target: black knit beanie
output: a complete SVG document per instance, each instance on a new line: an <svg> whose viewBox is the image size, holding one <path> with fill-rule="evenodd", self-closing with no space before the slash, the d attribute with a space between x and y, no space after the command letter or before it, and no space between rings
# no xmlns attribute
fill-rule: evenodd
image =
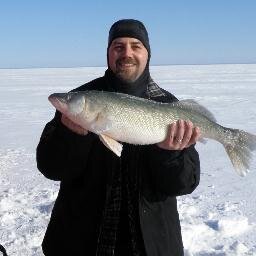
<svg viewBox="0 0 256 256"><path fill-rule="evenodd" d="M108 43L108 48L109 48L113 40L120 37L128 37L135 38L141 41L147 50L148 52L149 58L151 53L150 48L149 39L147 31L143 23L137 20L131 19L123 19L114 23L111 27L109 32Z"/></svg>

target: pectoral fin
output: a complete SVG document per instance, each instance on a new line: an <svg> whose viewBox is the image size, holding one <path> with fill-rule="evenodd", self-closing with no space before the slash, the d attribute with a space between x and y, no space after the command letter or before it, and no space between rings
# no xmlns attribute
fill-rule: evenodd
<svg viewBox="0 0 256 256"><path fill-rule="evenodd" d="M108 136L103 134L100 134L99 137L102 143L108 148L112 151L118 156L120 157L121 156L122 148L123 147L122 144L121 144L115 140Z"/></svg>

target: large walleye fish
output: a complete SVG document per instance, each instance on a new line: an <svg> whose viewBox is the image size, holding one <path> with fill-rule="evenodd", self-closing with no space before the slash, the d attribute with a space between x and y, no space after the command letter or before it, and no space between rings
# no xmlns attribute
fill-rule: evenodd
<svg viewBox="0 0 256 256"><path fill-rule="evenodd" d="M252 156L252 151L256 149L256 136L241 130L224 127L216 123L214 116L204 107L191 100L186 100L173 103L161 103L120 93L100 91L84 91L80 92L56 93L49 96L49 100L57 110L64 114L75 123L88 130L98 135L103 143L118 156L121 156L122 146L119 142L141 145L158 143L164 140L170 123L176 122L178 119L189 120L196 126L200 128L202 138L208 138L213 139L221 143L224 147L235 169L239 175L244 176L249 169L250 160Z"/></svg>

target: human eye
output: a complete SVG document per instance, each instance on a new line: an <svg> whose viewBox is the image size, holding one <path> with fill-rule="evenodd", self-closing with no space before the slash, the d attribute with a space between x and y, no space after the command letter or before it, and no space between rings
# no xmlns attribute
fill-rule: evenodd
<svg viewBox="0 0 256 256"><path fill-rule="evenodd" d="M122 51L123 47L122 45L118 44L119 45L115 45L114 49L117 51Z"/></svg>
<svg viewBox="0 0 256 256"><path fill-rule="evenodd" d="M139 44L136 44L132 45L132 47L134 50L138 50L142 49L142 46Z"/></svg>

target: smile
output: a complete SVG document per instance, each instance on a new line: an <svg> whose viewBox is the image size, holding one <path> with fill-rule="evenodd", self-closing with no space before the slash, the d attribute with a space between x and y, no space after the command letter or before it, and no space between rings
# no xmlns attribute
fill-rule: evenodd
<svg viewBox="0 0 256 256"><path fill-rule="evenodd" d="M127 68L135 66L135 64L131 63L119 63L119 66L125 68Z"/></svg>

